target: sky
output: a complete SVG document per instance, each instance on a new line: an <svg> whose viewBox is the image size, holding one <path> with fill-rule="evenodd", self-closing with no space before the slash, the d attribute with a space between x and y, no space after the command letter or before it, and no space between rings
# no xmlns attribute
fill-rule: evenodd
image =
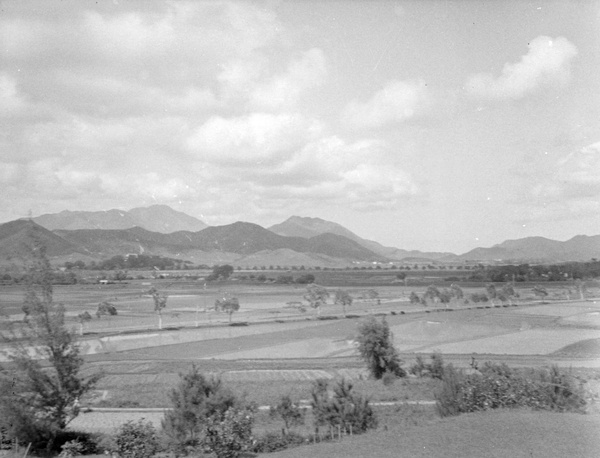
<svg viewBox="0 0 600 458"><path fill-rule="evenodd" d="M66 210L100 211L165 204L214 226L246 221L269 227L293 215L320 218L340 224L364 238L397 248L463 253L473 248L534 235L563 241L579 234L600 235L600 1L537 1L231 1L2 1L0 12L0 222Z"/></svg>

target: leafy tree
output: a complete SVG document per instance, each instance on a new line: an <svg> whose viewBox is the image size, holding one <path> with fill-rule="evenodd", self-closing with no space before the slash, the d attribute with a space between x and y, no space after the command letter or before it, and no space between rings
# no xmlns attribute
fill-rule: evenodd
<svg viewBox="0 0 600 458"><path fill-rule="evenodd" d="M301 284L309 284L314 283L315 280L315 276L312 274L306 274L302 275L296 279L296 283Z"/></svg>
<svg viewBox="0 0 600 458"><path fill-rule="evenodd" d="M122 281L127 279L127 276L128 272L123 270L118 270L120 271L115 272L112 277L113 280L116 281L122 282Z"/></svg>
<svg viewBox="0 0 600 458"><path fill-rule="evenodd" d="M273 417L279 416L283 421L285 426L284 433L289 435L290 428L294 426L304 425L304 412L297 403L294 403L289 395L285 395L280 398L278 403L270 408L270 416Z"/></svg>
<svg viewBox="0 0 600 458"><path fill-rule="evenodd" d="M172 409L165 412L165 416L162 422L162 426L167 436L170 447L178 453L184 453L189 449L199 447L204 439L208 418L217 414L223 416L227 410L237 404L237 400L231 391L224 387L220 379L214 378L205 378L194 364L187 374L180 374L179 384L169 393Z"/></svg>
<svg viewBox="0 0 600 458"><path fill-rule="evenodd" d="M206 435L204 443L207 448L215 454L217 458L236 458L249 449L252 443L252 427L254 419L253 411L249 408L242 408L232 407L226 411L224 415L214 415L209 417L206 428Z"/></svg>
<svg viewBox="0 0 600 458"><path fill-rule="evenodd" d="M233 266L225 264L227 265L217 265L213 267L213 271L206 279L210 281L217 280L226 280L230 277L234 270ZM256 266L252 269L257 270Z"/></svg>
<svg viewBox="0 0 600 458"><path fill-rule="evenodd" d="M368 319L359 324L357 340L358 344L358 350L360 355L366 363L371 375L376 379L381 379L386 372L402 377L406 375L405 371L401 366L402 362L399 357L393 345L393 338L387 322L384 317L380 322L374 317L369 317Z"/></svg>
<svg viewBox="0 0 600 458"><path fill-rule="evenodd" d="M409 300L411 304L418 304L420 303L420 299L417 293L413 291L410 295Z"/></svg>
<svg viewBox="0 0 600 458"><path fill-rule="evenodd" d="M353 392L353 387L352 383L342 378L333 388L333 394L330 398L328 385L326 380L318 380L314 383L311 391L313 414L316 429L318 432L319 426L329 426L329 428L338 428L347 433L358 434L364 432L377 426L377 420L373 410L369 404L369 400Z"/></svg>
<svg viewBox="0 0 600 458"><path fill-rule="evenodd" d="M330 295L327 289L315 284L312 284L307 287L307 291L303 297L308 302L311 307L316 309L319 316L321 313L321 306L326 304L327 299Z"/></svg>
<svg viewBox="0 0 600 458"><path fill-rule="evenodd" d="M118 314L118 312L114 304L105 301L101 303L100 303L96 312L96 315L99 320L103 315L114 316Z"/></svg>
<svg viewBox="0 0 600 458"><path fill-rule="evenodd" d="M512 298L518 298L519 296L512 284L508 283L504 285L503 285L501 289L501 293L509 302L512 306Z"/></svg>
<svg viewBox="0 0 600 458"><path fill-rule="evenodd" d="M32 444L36 448L45 447L47 452L53 449L58 436L79 413L79 399L93 388L102 376L97 372L85 378L79 374L84 363L74 334L65 326L65 311L63 305L53 302L52 271L43 245L36 241L33 251L33 262L26 277L26 291L23 308L26 312L27 320L16 329L12 335L6 336L12 347L8 355L14 366L0 370L0 388L3 394L0 398L0 430L4 430L8 438Z"/></svg>
<svg viewBox="0 0 600 458"><path fill-rule="evenodd" d="M225 297L222 299L217 299L215 302L215 310L227 313L229 316L229 322L231 322L232 316L233 313L239 310L240 306L238 298L234 297L231 298Z"/></svg>
<svg viewBox="0 0 600 458"><path fill-rule="evenodd" d="M346 310L347 306L351 306L353 302L353 299L351 295L346 290L338 289L335 293L335 303L338 304L342 305L343 310L343 314L346 315Z"/></svg>
<svg viewBox="0 0 600 458"><path fill-rule="evenodd" d="M543 287L539 285L535 285L532 290L535 295L541 297L539 298L544 299L548 294L547 290Z"/></svg>
<svg viewBox="0 0 600 458"><path fill-rule="evenodd" d="M486 288L487 295L490 301L494 304L494 299L498 298L498 292L494 284L488 284L487 283Z"/></svg>
<svg viewBox="0 0 600 458"><path fill-rule="evenodd" d="M85 312L78 314L78 321L80 325L80 335L83 336L84 330L84 324L92 320L92 317L89 312L85 311Z"/></svg>
<svg viewBox="0 0 600 458"><path fill-rule="evenodd" d="M437 287L433 286L435 285L430 285L427 289L424 295L424 298L433 300L435 302L439 301L440 299L441 294Z"/></svg>
<svg viewBox="0 0 600 458"><path fill-rule="evenodd" d="M464 294L462 288L460 288L460 286L456 284L451 284L450 288L451 290L452 296L459 300L464 298Z"/></svg>
<svg viewBox="0 0 600 458"><path fill-rule="evenodd" d="M116 451L120 457L127 458L147 458L152 456L159 450L159 442L157 433L152 423L142 418L136 422L128 421L119 427L115 437Z"/></svg>
<svg viewBox="0 0 600 458"><path fill-rule="evenodd" d="M158 319L158 328L162 330L162 310L166 307L167 303L168 296L165 294L161 294L156 288L152 287L149 291L149 294L152 296L154 304L154 310L157 315Z"/></svg>

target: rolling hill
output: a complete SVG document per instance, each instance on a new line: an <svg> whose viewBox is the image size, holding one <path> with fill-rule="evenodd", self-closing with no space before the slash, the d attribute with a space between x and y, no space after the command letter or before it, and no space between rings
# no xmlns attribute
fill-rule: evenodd
<svg viewBox="0 0 600 458"><path fill-rule="evenodd" d="M506 262L550 262L573 261L588 261L594 258L600 258L600 235L593 236L579 235L563 242L549 239L542 237L530 237L514 240L508 240L489 248L477 248L459 256L461 260L472 260L491 261L500 260Z"/></svg>

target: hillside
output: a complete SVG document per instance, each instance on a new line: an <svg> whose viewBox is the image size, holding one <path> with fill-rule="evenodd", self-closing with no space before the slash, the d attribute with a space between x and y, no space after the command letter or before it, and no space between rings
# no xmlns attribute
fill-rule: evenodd
<svg viewBox="0 0 600 458"><path fill-rule="evenodd" d="M499 260L507 262L537 262L588 261L593 258L600 258L600 235L592 236L578 235L569 240L563 242L540 237L530 237L514 240L509 240L489 248L477 248L459 256L461 260L471 260L490 261Z"/></svg>
<svg viewBox="0 0 600 458"><path fill-rule="evenodd" d="M126 229L138 226L150 231L168 233L185 230L195 232L203 229L208 226L199 220L182 212L176 211L166 205L154 205L149 207L134 208L128 211L114 209L106 211L93 212L83 211L70 211L66 210L59 213L43 215L33 218L36 223L50 230L110 229Z"/></svg>
<svg viewBox="0 0 600 458"><path fill-rule="evenodd" d="M401 260L408 257L413 257L426 258L432 260L438 260L443 258L447 261L455 260L456 255L452 253L440 252L423 252L416 250L405 250L397 248L384 246L377 242L362 238L339 224L318 218L292 216L283 222L267 228L271 231L283 236L298 237L309 238L328 233L340 235L356 242L371 251L392 260Z"/></svg>
<svg viewBox="0 0 600 458"><path fill-rule="evenodd" d="M55 235L75 246L84 247L89 253L93 253L100 258L104 258L119 254L136 253L155 254L186 259L199 259L200 252L236 254L242 257L261 252L287 250L299 253L318 255L352 261L358 260L365 261L385 260L386 259L368 250L357 243L344 237L332 234L326 234L307 239L296 237L282 237L255 224L243 222L237 222L229 225L209 227L199 232L181 231L169 234L163 234L146 230L138 227L120 230L83 229L79 230L56 230Z"/></svg>
<svg viewBox="0 0 600 458"><path fill-rule="evenodd" d="M31 250L34 242L39 241L46 249L47 255L51 257L55 256L66 255L77 253L85 255L87 250L77 244L68 241L32 221L26 220L17 220L0 225L0 258L7 260L25 260L29 258L31 254Z"/></svg>

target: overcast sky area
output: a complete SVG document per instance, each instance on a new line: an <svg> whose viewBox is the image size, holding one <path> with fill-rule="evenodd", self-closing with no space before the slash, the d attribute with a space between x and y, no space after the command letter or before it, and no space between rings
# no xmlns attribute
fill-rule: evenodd
<svg viewBox="0 0 600 458"><path fill-rule="evenodd" d="M293 215L316 217L337 222L362 237L400 248L463 253L473 248L536 235L564 241L578 234L600 235L600 2L552 1L420 1L172 2L160 1L60 1L0 1L0 222L66 210L106 210L165 204L217 226L242 220L268 227Z"/></svg>

